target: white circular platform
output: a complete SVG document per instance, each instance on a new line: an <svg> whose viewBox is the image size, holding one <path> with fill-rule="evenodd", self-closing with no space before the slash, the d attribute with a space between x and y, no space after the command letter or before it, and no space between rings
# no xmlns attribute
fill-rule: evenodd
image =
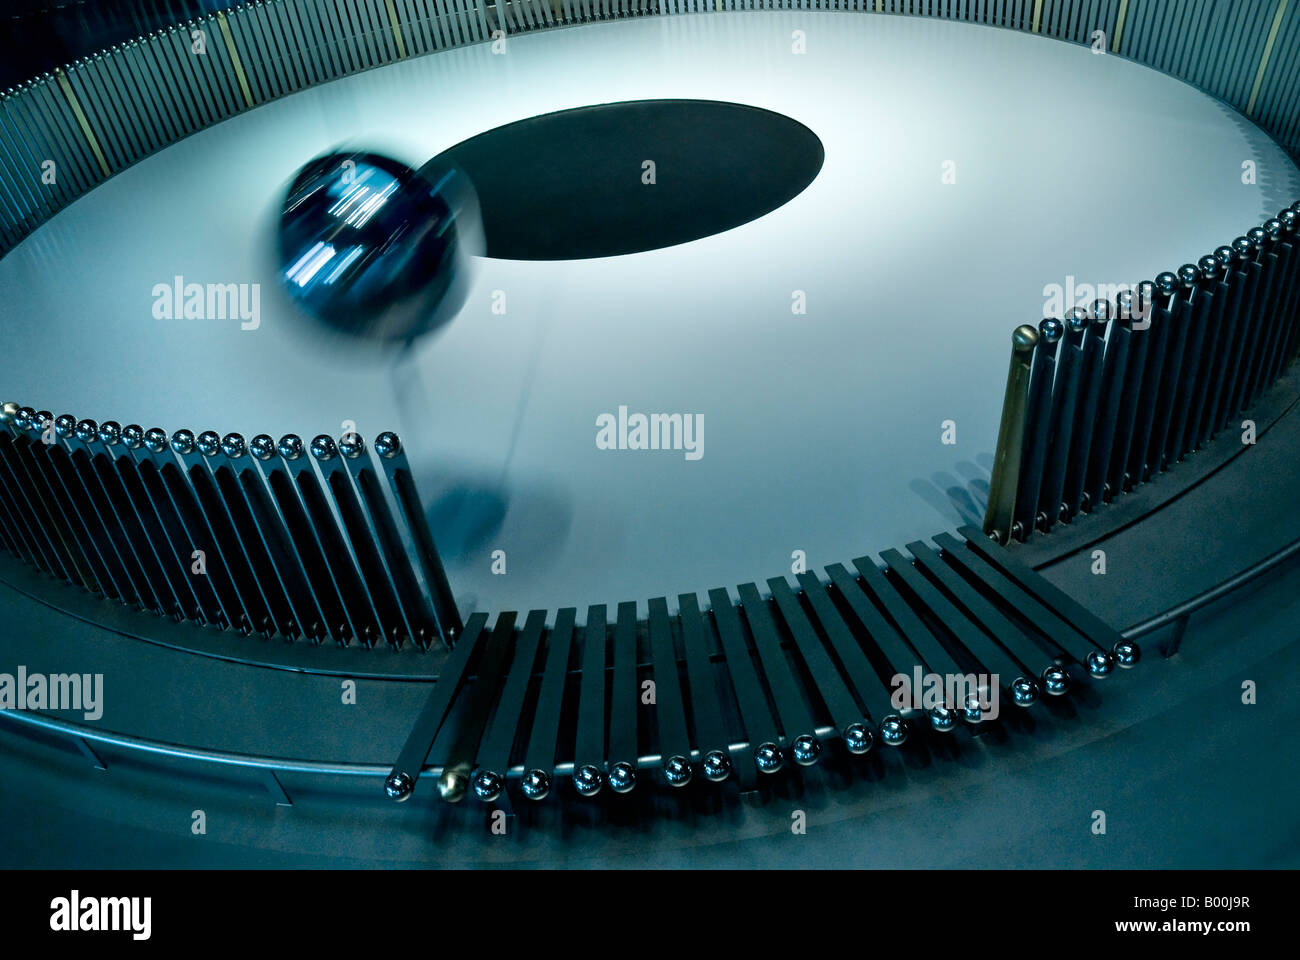
<svg viewBox="0 0 1300 960"><path fill-rule="evenodd" d="M483 44L409 61L305 91L208 129L120 174L62 212L0 262L0 294L11 329L0 370L4 399L82 416L177 429L339 435L348 420L365 436L396 428L407 442L461 608L552 608L696 591L789 572L795 550L813 567L926 536L982 514L1013 327L1043 316L1046 285L1132 283L1195 258L1262 222L1299 194L1300 176L1280 148L1238 114L1182 83L1116 57L1012 31L933 20L858 14L751 12L619 21L511 38L503 56ZM559 262L484 261L466 308L448 329L420 344L396 390L393 363L310 336L286 315L262 256L286 182L305 161L344 142L374 147L414 164L491 127L553 110L641 98L718 99L775 109L810 127L825 144L825 165L812 185L786 205L738 229L675 247L608 259ZM153 289L179 275L187 282L261 284L260 325L245 331L237 319L155 319ZM702 415L703 453L598 450L597 417L630 412ZM506 575L492 574L492 551L506 551ZM493 314L494 291L505 291L506 314ZM947 420L956 422L956 444L941 442ZM806 296L806 314L791 312L796 290ZM1241 182L1244 163L1256 165L1256 184ZM801 30L807 52L791 51Z"/></svg>

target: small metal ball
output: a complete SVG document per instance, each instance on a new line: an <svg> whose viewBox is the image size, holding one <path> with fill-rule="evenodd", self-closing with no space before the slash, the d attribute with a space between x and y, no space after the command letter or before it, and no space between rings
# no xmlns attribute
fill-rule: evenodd
<svg viewBox="0 0 1300 960"><path fill-rule="evenodd" d="M0 423L8 423L13 421L21 408L17 402L9 401L0 406Z"/></svg>
<svg viewBox="0 0 1300 960"><path fill-rule="evenodd" d="M1281 238L1286 231L1282 221L1277 218L1271 218L1264 223L1263 228L1269 239L1275 241Z"/></svg>
<svg viewBox="0 0 1300 960"><path fill-rule="evenodd" d="M729 756L721 751L714 750L704 756L702 763L702 771L706 779L712 782L720 782L725 780L729 777L731 770L731 761Z"/></svg>
<svg viewBox="0 0 1300 960"><path fill-rule="evenodd" d="M330 436L322 434L317 436L312 440L310 448L311 453L314 458L320 461L327 461L333 459L337 452L337 450L333 440Z"/></svg>
<svg viewBox="0 0 1300 960"><path fill-rule="evenodd" d="M144 445L152 453L161 453L168 447L168 438L166 433L160 428L155 427L146 431L144 437Z"/></svg>
<svg viewBox="0 0 1300 960"><path fill-rule="evenodd" d="M1056 344L1064 334L1064 325L1060 320L1048 318L1040 322L1039 329L1039 334L1048 345Z"/></svg>
<svg viewBox="0 0 1300 960"><path fill-rule="evenodd" d="M958 721L958 715L957 711L946 706L940 706L929 709L930 727L936 732L947 733L955 729Z"/></svg>
<svg viewBox="0 0 1300 960"><path fill-rule="evenodd" d="M397 435L392 432L383 432L374 439L374 448L377 454L385 459L397 456L402 451L402 445Z"/></svg>
<svg viewBox="0 0 1300 960"><path fill-rule="evenodd" d="M609 770L608 777L609 786L615 793L624 794L629 792L636 786L636 772L630 763L621 761L612 765Z"/></svg>
<svg viewBox="0 0 1300 960"><path fill-rule="evenodd" d="M270 459L276 452L275 442L271 436L265 434L261 434L252 438L249 442L248 448L252 456L259 460L265 461Z"/></svg>
<svg viewBox="0 0 1300 960"><path fill-rule="evenodd" d="M867 725L861 722L855 722L847 725L842 733L846 747L851 754L858 755L867 753L871 748L874 738Z"/></svg>
<svg viewBox="0 0 1300 960"><path fill-rule="evenodd" d="M302 457L304 450L304 446L301 438L293 434L287 434L280 439L278 446L278 451L283 459L292 461Z"/></svg>
<svg viewBox="0 0 1300 960"><path fill-rule="evenodd" d="M1251 240L1244 236L1236 238L1233 242L1232 245L1236 259L1243 261L1250 260L1254 253L1254 245Z"/></svg>
<svg viewBox="0 0 1300 960"><path fill-rule="evenodd" d="M1201 272L1197 265L1188 263L1181 266L1178 271L1178 277L1183 287L1189 289L1195 286L1201 276Z"/></svg>
<svg viewBox="0 0 1300 960"><path fill-rule="evenodd" d="M521 782L521 790L527 799L535 801L541 801L549 795L551 787L551 776L541 769L532 769L525 774Z"/></svg>
<svg viewBox="0 0 1300 960"><path fill-rule="evenodd" d="M31 430L35 432L42 432L48 429L52 425L53 419L53 415L51 412L42 410L35 413L31 423Z"/></svg>
<svg viewBox="0 0 1300 960"><path fill-rule="evenodd" d="M92 441L98 436L98 431L97 424L92 420L86 419L78 422L75 429L75 434L78 439L87 443Z"/></svg>
<svg viewBox="0 0 1300 960"><path fill-rule="evenodd" d="M221 439L221 450L230 460L238 460L246 453L246 447L244 439L239 433L230 433Z"/></svg>
<svg viewBox="0 0 1300 960"><path fill-rule="evenodd" d="M1096 650L1088 654L1086 664L1090 675L1096 679L1103 679L1111 674L1115 665L1115 659L1107 652L1100 650Z"/></svg>
<svg viewBox="0 0 1300 960"><path fill-rule="evenodd" d="M978 694L972 694L966 697L963 707L963 714L968 723L977 724L983 720L984 711Z"/></svg>
<svg viewBox="0 0 1300 960"><path fill-rule="evenodd" d="M799 766L810 766L818 761L821 751L821 743L813 736L805 734L796 737L791 746L792 757Z"/></svg>
<svg viewBox="0 0 1300 960"><path fill-rule="evenodd" d="M15 413L13 420L15 426L21 431L27 431L32 429L32 423L36 416L36 411L30 407L21 407Z"/></svg>
<svg viewBox="0 0 1300 960"><path fill-rule="evenodd" d="M1105 322L1110 320L1112 315L1110 302L1104 299L1098 299L1093 302L1091 310L1091 316L1095 322Z"/></svg>
<svg viewBox="0 0 1300 960"><path fill-rule="evenodd" d="M351 432L341 435L338 444L338 450L343 456L349 459L355 459L361 456L365 450L365 442L358 433Z"/></svg>
<svg viewBox="0 0 1300 960"><path fill-rule="evenodd" d="M1116 643L1112 651L1118 666L1126 669L1134 666L1140 661L1141 655L1140 647L1134 641L1122 640Z"/></svg>
<svg viewBox="0 0 1300 960"><path fill-rule="evenodd" d="M1292 204L1290 208L1293 211L1300 214L1300 200L1298 200Z"/></svg>
<svg viewBox="0 0 1300 960"><path fill-rule="evenodd" d="M665 779L671 787L681 787L686 785L691 781L693 773L689 760L681 755L673 755L664 764Z"/></svg>
<svg viewBox="0 0 1300 960"><path fill-rule="evenodd" d="M1300 221L1300 215L1294 211L1289 209L1285 209L1279 213L1277 218L1282 225L1284 231L1289 234L1295 232Z"/></svg>
<svg viewBox="0 0 1300 960"><path fill-rule="evenodd" d="M1038 698L1038 685L1031 679L1023 676L1017 678L1011 685L1012 700L1017 706L1028 707L1035 703Z"/></svg>
<svg viewBox="0 0 1300 960"><path fill-rule="evenodd" d="M453 769L445 769L439 778L438 789L441 799L449 803L457 803L464 798L468 788L468 778L463 772Z"/></svg>
<svg viewBox="0 0 1300 960"><path fill-rule="evenodd" d="M387 796L400 802L408 800L414 790L414 781L407 773L394 773L387 778L385 784L385 792Z"/></svg>
<svg viewBox="0 0 1300 960"><path fill-rule="evenodd" d="M491 771L481 770L474 777L472 787L475 796L486 802L493 802L500 796L504 786L499 776Z"/></svg>
<svg viewBox="0 0 1300 960"><path fill-rule="evenodd" d="M1165 296L1170 296L1178 289L1179 283L1179 278L1176 274L1166 271L1159 274L1155 280L1155 286L1160 293Z"/></svg>
<svg viewBox="0 0 1300 960"><path fill-rule="evenodd" d="M1200 279L1207 282L1217 279L1221 271L1222 267L1218 258L1211 254L1203 257L1198 260L1198 267Z"/></svg>
<svg viewBox="0 0 1300 960"><path fill-rule="evenodd" d="M1063 667L1054 664L1044 669L1041 675L1042 686L1046 693L1053 696L1059 696L1066 693L1070 685L1068 674Z"/></svg>
<svg viewBox="0 0 1300 960"><path fill-rule="evenodd" d="M758 746L754 753L756 768L762 773L775 773L784 765L784 758L778 746L771 742L764 742Z"/></svg>
<svg viewBox="0 0 1300 960"><path fill-rule="evenodd" d="M1254 227L1249 230L1247 235L1256 249L1262 249L1268 239L1268 232L1261 227Z"/></svg>
<svg viewBox="0 0 1300 960"><path fill-rule="evenodd" d="M144 432L141 426L134 424L130 424L122 428L121 434L122 442L130 449L138 449L142 446Z"/></svg>
<svg viewBox="0 0 1300 960"><path fill-rule="evenodd" d="M117 444L121 438L121 425L114 421L107 421L100 425L98 433L100 440L105 444L111 446Z"/></svg>
<svg viewBox="0 0 1300 960"><path fill-rule="evenodd" d="M216 457L221 451L221 437L214 431L204 431L196 438L196 445L199 452L205 457Z"/></svg>
<svg viewBox="0 0 1300 960"><path fill-rule="evenodd" d="M907 722L897 715L889 715L881 721L879 730L882 741L888 746L899 747L907 740L910 730Z"/></svg>
<svg viewBox="0 0 1300 960"><path fill-rule="evenodd" d="M1039 336L1037 329L1027 324L1023 324L1014 329L1012 337L1013 351L1017 353L1026 353L1031 352L1038 340Z"/></svg>
<svg viewBox="0 0 1300 960"><path fill-rule="evenodd" d="M576 769L573 775L573 783L576 790L582 797L591 797L599 792L603 783L603 777L599 770L593 765L584 765Z"/></svg>
<svg viewBox="0 0 1300 960"><path fill-rule="evenodd" d="M194 435L187 430L177 430L172 436L172 449L181 454L194 453Z"/></svg>
<svg viewBox="0 0 1300 960"><path fill-rule="evenodd" d="M1132 291L1125 290L1116 293L1116 308L1115 317L1122 319L1132 319L1134 314L1133 301L1133 295Z"/></svg>
<svg viewBox="0 0 1300 960"><path fill-rule="evenodd" d="M1089 324L1089 315L1087 309L1081 306L1072 308L1067 312L1065 320L1065 325L1069 333L1081 336L1085 333Z"/></svg>
<svg viewBox="0 0 1300 960"><path fill-rule="evenodd" d="M1230 267L1234 262L1236 258L1235 252L1232 246L1226 245L1217 247L1214 251L1214 255L1219 261L1224 268Z"/></svg>

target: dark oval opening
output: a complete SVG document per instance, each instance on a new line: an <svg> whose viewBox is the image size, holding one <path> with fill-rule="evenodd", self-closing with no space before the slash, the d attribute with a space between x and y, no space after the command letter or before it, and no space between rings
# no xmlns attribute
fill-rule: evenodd
<svg viewBox="0 0 1300 960"><path fill-rule="evenodd" d="M699 100L645 100L588 106L534 117L492 129L454 146L434 160L454 163L468 174L480 197L487 256L500 259L543 260L585 259L643 252L703 238L745 224L785 204L808 186L822 167L825 148L808 127L782 114L742 104ZM653 161L653 183L647 183L646 161Z"/></svg>

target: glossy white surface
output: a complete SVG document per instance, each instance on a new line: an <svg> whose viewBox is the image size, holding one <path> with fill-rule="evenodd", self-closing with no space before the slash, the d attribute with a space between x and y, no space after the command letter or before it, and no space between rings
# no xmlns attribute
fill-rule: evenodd
<svg viewBox="0 0 1300 960"><path fill-rule="evenodd" d="M398 429L416 465L450 577L465 610L615 603L787 574L796 549L815 567L920 538L979 516L992 459L1012 327L1042 317L1045 285L1131 283L1198 257L1265 220L1300 193L1296 168L1264 134L1224 106L1179 82L1115 57L1011 31L929 20L861 14L747 12L594 24L510 39L504 56L481 44L391 66L307 91L227 121L129 169L75 203L0 262L0 297L9 330L0 372L5 398L58 412L174 429L313 434ZM266 255L273 215L289 177L311 157L348 141L417 163L476 133L526 116L598 102L672 97L730 100L778 110L809 126L823 140L827 160L814 184L784 207L732 231L669 249L601 260L551 263L484 261L462 315L403 361L313 336L278 299ZM179 274L192 283L261 283L260 327L242 331L237 320L155 320L152 289ZM597 450L596 418L623 405L633 412L702 414L705 453ZM506 551L506 575L491 573L491 552ZM956 421L956 445L941 443L943 421ZM791 313L793 291L806 293L807 314ZM807 53L791 53L793 31L804 31ZM1242 184L1244 162L1257 164L1257 184ZM495 290L506 292L506 314L491 312Z"/></svg>

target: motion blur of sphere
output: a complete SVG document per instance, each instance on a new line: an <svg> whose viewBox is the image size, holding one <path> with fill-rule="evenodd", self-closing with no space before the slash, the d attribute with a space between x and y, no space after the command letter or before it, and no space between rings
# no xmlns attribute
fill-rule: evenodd
<svg viewBox="0 0 1300 960"><path fill-rule="evenodd" d="M322 156L303 167L291 185L281 213L278 238L281 274L291 297L312 316L341 332L380 340L408 342L449 322L462 307L470 285L472 258L484 254L481 218L475 190L464 172L435 159L418 171L376 153L338 152Z"/></svg>

